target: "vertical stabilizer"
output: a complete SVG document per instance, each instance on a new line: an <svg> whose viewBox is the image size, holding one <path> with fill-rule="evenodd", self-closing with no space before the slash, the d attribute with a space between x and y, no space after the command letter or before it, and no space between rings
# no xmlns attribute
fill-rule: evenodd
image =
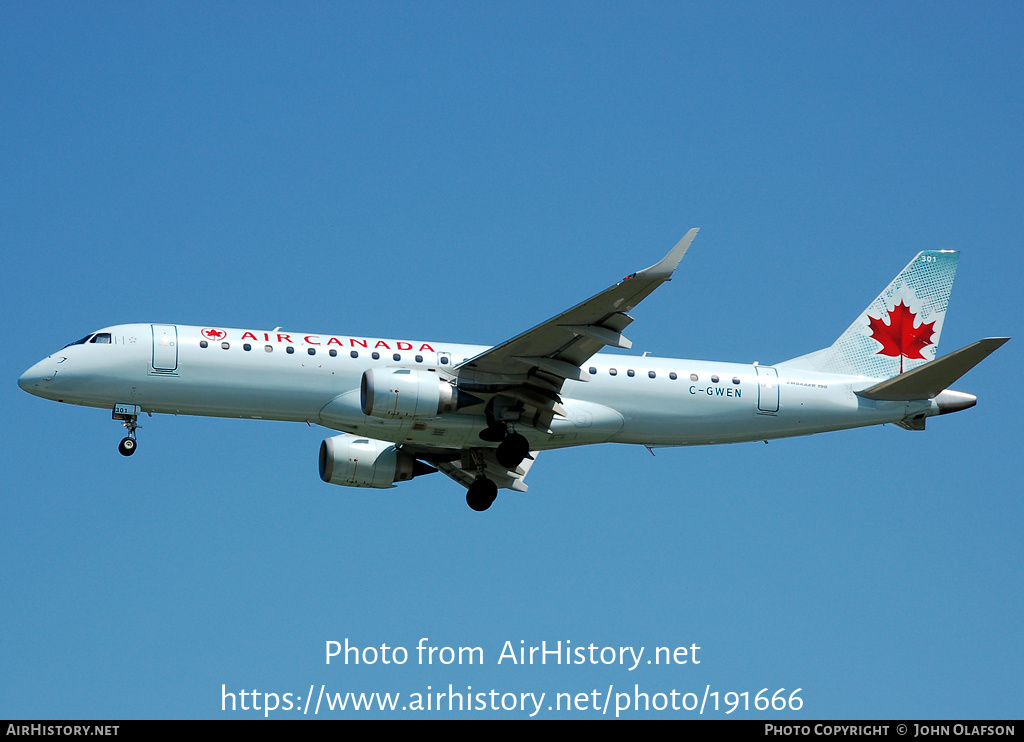
<svg viewBox="0 0 1024 742"><path fill-rule="evenodd" d="M890 378L915 368L935 358L960 253L950 250L934 250L919 253L841 336L828 348L778 364L830 373L861 375L876 378Z"/></svg>

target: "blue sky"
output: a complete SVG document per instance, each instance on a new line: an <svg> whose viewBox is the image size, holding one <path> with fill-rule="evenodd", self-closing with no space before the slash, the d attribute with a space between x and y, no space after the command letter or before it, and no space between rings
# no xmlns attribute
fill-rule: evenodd
<svg viewBox="0 0 1024 742"><path fill-rule="evenodd" d="M992 335L1021 335L1024 8L1018 3L863 5L840 8L818 3L670 4L268 4L8 3L0 7L0 228L4 252L3 497L0 501L0 716L30 718L235 718L221 711L221 688L307 696L310 684L341 692L491 691L520 692L749 692L802 688L798 714L735 713L746 718L1021 718L1024 666L1018 337L956 385L980 396L976 409L931 421L924 434L883 427L762 444L667 450L606 446L543 454L529 475L530 493L504 496L483 516L467 509L462 488L436 474L381 493L327 486L317 478L316 453L327 431L294 424L160 417L144 420L138 454L125 460L115 450L122 431L103 411L47 403L18 390L16 377L34 362L87 332L120 322L164 322L497 344L659 259L692 225L703 228L677 275L634 312L634 352L767 364L829 345L918 250L962 250L940 354ZM504 641L702 648L699 666L497 665ZM434 646L481 646L484 666L324 665L325 641L413 649L423 636ZM521 718L522 711L454 715Z"/></svg>

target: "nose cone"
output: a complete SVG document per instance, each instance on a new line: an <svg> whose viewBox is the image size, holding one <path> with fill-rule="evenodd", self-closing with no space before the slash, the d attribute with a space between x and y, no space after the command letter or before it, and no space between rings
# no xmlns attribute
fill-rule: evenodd
<svg viewBox="0 0 1024 742"><path fill-rule="evenodd" d="M49 359L47 359L36 364L22 374L18 380L18 384L20 388L29 393L39 396L43 396L44 391L55 374Z"/></svg>

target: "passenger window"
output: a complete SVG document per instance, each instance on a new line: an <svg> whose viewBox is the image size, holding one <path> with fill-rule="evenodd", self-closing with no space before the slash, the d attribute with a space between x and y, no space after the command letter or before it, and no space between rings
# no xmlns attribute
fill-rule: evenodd
<svg viewBox="0 0 1024 742"><path fill-rule="evenodd" d="M287 346L286 351L286 353L290 354L294 354L295 350L293 346Z"/></svg>
<svg viewBox="0 0 1024 742"><path fill-rule="evenodd" d="M416 355L415 357L415 361L418 363L422 363L423 362L423 358L422 355Z"/></svg>
<svg viewBox="0 0 1024 742"><path fill-rule="evenodd" d="M208 341L204 340L200 340L200 347L203 348L207 348L208 346Z"/></svg>
<svg viewBox="0 0 1024 742"><path fill-rule="evenodd" d="M719 383L719 379L720 380L718 375L712 375L710 380L714 383Z"/></svg>
<svg viewBox="0 0 1024 742"><path fill-rule="evenodd" d="M400 361L401 359L401 355L397 353L396 352L393 356L394 361Z"/></svg>
<svg viewBox="0 0 1024 742"><path fill-rule="evenodd" d="M332 357L336 357L338 353L337 354L337 350L333 348L329 350L329 355Z"/></svg>
<svg viewBox="0 0 1024 742"><path fill-rule="evenodd" d="M379 352L373 351L375 352L372 352L371 356L373 360L379 360L380 356Z"/></svg>
<svg viewBox="0 0 1024 742"><path fill-rule="evenodd" d="M246 351L251 351L252 346L248 343L244 343L246 344L243 344L243 349Z"/></svg>
<svg viewBox="0 0 1024 742"><path fill-rule="evenodd" d="M669 377L672 380L677 380L678 377L676 372L670 372Z"/></svg>
<svg viewBox="0 0 1024 742"><path fill-rule="evenodd" d="M317 349L313 348L308 348L307 353L311 356L315 355Z"/></svg>
<svg viewBox="0 0 1024 742"><path fill-rule="evenodd" d="M353 358L358 358L359 356L358 351L353 350L351 351L350 352L350 357ZM333 349L332 352L334 352Z"/></svg>
<svg viewBox="0 0 1024 742"><path fill-rule="evenodd" d="M222 350L223 349L227 350L230 346L229 342L225 341L221 343Z"/></svg>
<svg viewBox="0 0 1024 742"><path fill-rule="evenodd" d="M740 384L740 378L738 377L733 377L732 379L732 383L737 385Z"/></svg>
<svg viewBox="0 0 1024 742"><path fill-rule="evenodd" d="M634 377L635 375L635 373L633 369L628 369L627 371L627 375L630 377Z"/></svg>
<svg viewBox="0 0 1024 742"><path fill-rule="evenodd" d="M591 366L588 370L591 375L596 375L597 371L596 367Z"/></svg>
<svg viewBox="0 0 1024 742"><path fill-rule="evenodd" d="M265 352L270 353L274 350L273 349L272 345L268 345L265 345Z"/></svg>
<svg viewBox="0 0 1024 742"><path fill-rule="evenodd" d="M694 373L692 373L689 377L691 381L698 381L698 375Z"/></svg>
<svg viewBox="0 0 1024 742"><path fill-rule="evenodd" d="M609 370L609 374L612 376L616 376L617 374L617 369L613 368L610 368Z"/></svg>
<svg viewBox="0 0 1024 742"><path fill-rule="evenodd" d="M656 372L652 370L653 371L649 371L648 374L649 378L653 379L656 378Z"/></svg>

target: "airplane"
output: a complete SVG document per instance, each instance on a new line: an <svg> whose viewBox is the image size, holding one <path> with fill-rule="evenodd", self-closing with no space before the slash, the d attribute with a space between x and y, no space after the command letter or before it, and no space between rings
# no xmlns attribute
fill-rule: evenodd
<svg viewBox="0 0 1024 742"><path fill-rule="evenodd" d="M136 452L139 415L172 414L307 422L340 432L320 443L319 472L324 483L381 489L439 470L467 489L466 502L475 511L488 510L500 489L527 492L524 480L540 451L609 442L657 447L717 444L774 439L887 423L922 431L927 418L973 407L977 397L948 387L1010 338L988 337L937 359L936 352L960 253L949 250L921 251L831 346L772 366L602 353L602 348L631 349L623 332L634 319L627 313L672 276L699 230L693 228L657 264L629 275L606 290L496 347L367 337L150 323L117 325L93 332L32 366L18 379L19 386L33 395L66 403L109 409L128 431L118 448L125 457Z"/></svg>

